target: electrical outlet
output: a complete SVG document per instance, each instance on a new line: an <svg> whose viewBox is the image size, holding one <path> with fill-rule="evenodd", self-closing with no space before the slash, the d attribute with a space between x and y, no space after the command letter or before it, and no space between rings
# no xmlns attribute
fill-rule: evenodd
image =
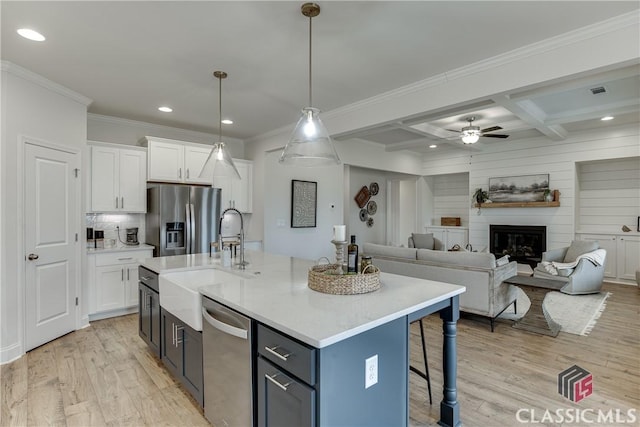
<svg viewBox="0 0 640 427"><path fill-rule="evenodd" d="M378 356L377 354L365 360L365 389L366 389L374 385L378 382Z"/></svg>

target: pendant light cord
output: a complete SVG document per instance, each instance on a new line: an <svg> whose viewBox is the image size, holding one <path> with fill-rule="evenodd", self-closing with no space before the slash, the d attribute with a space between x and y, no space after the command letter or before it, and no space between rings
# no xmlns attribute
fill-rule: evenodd
<svg viewBox="0 0 640 427"><path fill-rule="evenodd" d="M219 82L219 124L218 122L219 130L219 141L217 142L222 142L222 129L221 131L222 123L222 76L220 76L219 78L218 76Z"/></svg>
<svg viewBox="0 0 640 427"><path fill-rule="evenodd" d="M313 107L312 98L312 18L313 17L309 16L309 89L309 107Z"/></svg>

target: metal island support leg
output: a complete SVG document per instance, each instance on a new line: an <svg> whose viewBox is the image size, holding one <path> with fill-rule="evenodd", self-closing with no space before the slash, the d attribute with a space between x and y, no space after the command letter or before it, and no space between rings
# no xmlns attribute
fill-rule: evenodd
<svg viewBox="0 0 640 427"><path fill-rule="evenodd" d="M457 372L457 350L456 343L457 327L456 323L459 318L459 300L457 295L451 299L451 305L440 311L440 316L443 322L443 399L440 405L440 416L439 425L445 427L458 427L462 425L460 419L459 408L459 404L457 400L457 388L456 384Z"/></svg>

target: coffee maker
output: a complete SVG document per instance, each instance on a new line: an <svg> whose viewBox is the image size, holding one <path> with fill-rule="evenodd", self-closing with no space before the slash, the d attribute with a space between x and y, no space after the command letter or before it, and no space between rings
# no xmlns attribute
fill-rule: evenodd
<svg viewBox="0 0 640 427"><path fill-rule="evenodd" d="M128 245L134 246L135 245L139 245L138 236L138 229L139 228L136 227L132 228L126 228L126 237L125 244Z"/></svg>

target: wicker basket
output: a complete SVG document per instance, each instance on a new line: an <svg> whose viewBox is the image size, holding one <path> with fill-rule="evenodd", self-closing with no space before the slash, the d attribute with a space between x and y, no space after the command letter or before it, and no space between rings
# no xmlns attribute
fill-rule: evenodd
<svg viewBox="0 0 640 427"><path fill-rule="evenodd" d="M376 290L380 288L380 270L376 267L372 265L368 267L372 272L364 274L338 274L334 273L339 264L324 264L314 266L309 270L308 277L308 287L316 291L324 293L340 295L350 295L368 293Z"/></svg>

